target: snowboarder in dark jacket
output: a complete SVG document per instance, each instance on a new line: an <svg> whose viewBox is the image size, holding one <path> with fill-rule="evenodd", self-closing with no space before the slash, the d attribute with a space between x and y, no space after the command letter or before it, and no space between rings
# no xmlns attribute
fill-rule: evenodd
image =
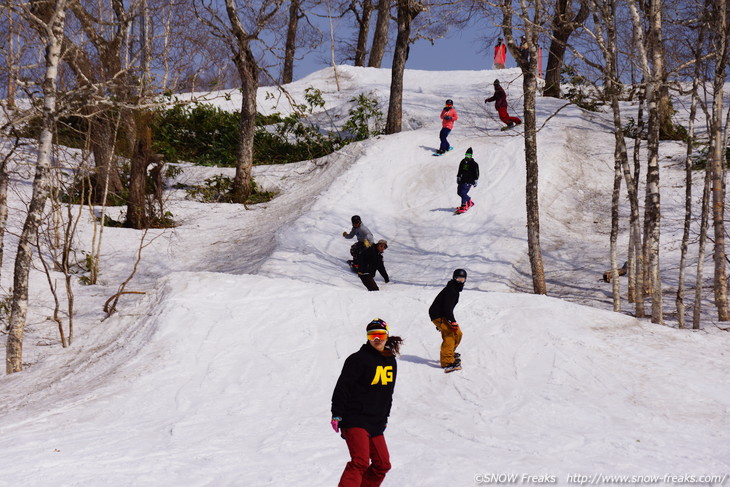
<svg viewBox="0 0 730 487"><path fill-rule="evenodd" d="M397 375L397 364L395 356L399 354L399 347L403 340L399 337L390 337L387 324L379 318L370 322L366 327L367 341L359 350L346 359L332 396L332 414L331 425L335 432L339 432L346 441L351 457L344 470L338 485L344 487L379 486L391 467L387 445L383 434L386 427L392 404L392 398Z"/></svg>
<svg viewBox="0 0 730 487"><path fill-rule="evenodd" d="M453 311L459 300L459 294L463 289L467 274L464 269L455 269L452 278L445 287L436 297L429 309L429 315L432 321L442 336L442 342L440 352L440 365L447 372L461 369L460 355L455 352L462 338L462 332L454 316Z"/></svg>
<svg viewBox="0 0 730 487"><path fill-rule="evenodd" d="M506 127L511 127L515 125L519 125L522 123L521 119L509 115L507 110L508 106L506 94L498 79L494 81L494 86L495 92L493 96L485 99L485 103L494 101L501 121L508 125Z"/></svg>
<svg viewBox="0 0 730 487"><path fill-rule="evenodd" d="M468 193L472 186L476 187L479 176L479 167L477 163L472 157L472 149L470 146L466 151L464 159L460 162L457 174L457 193L461 198L461 206L456 209L457 213L462 213L466 211L474 205Z"/></svg>
<svg viewBox="0 0 730 487"><path fill-rule="evenodd" d="M374 279L376 272L380 273L386 283L389 283L389 277L385 268L382 253L388 248L387 241L380 239L377 244L366 249L361 253L359 262L358 275L365 286L370 291L378 291L379 289Z"/></svg>

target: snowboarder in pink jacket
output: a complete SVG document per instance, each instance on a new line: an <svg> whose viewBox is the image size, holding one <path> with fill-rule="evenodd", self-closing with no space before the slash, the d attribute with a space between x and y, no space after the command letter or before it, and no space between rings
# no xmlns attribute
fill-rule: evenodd
<svg viewBox="0 0 730 487"><path fill-rule="evenodd" d="M439 150L436 151L436 154L440 155L451 149L450 143L448 142L447 138L453 128L455 120L458 120L458 114L453 105L453 101L451 99L447 99L440 115L442 122L442 128L439 136L440 138L440 145Z"/></svg>

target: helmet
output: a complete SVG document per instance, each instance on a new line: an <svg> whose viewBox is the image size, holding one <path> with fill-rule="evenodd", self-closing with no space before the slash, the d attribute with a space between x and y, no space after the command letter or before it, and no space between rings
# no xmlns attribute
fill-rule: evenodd
<svg viewBox="0 0 730 487"><path fill-rule="evenodd" d="M494 85L500 85L500 81L497 79L494 80Z"/></svg>
<svg viewBox="0 0 730 487"><path fill-rule="evenodd" d="M351 221L353 225L360 224L361 222L361 217L358 215L354 215L351 217Z"/></svg>
<svg viewBox="0 0 730 487"><path fill-rule="evenodd" d="M374 331L388 331L388 327L387 323L383 320L379 318L375 318L367 325L366 330L367 332Z"/></svg>
<svg viewBox="0 0 730 487"><path fill-rule="evenodd" d="M461 277L463 277L465 280L467 277L467 272L463 269L456 269L453 273L453 274L452 278L455 279Z"/></svg>
<svg viewBox="0 0 730 487"><path fill-rule="evenodd" d="M446 106L453 106L453 100L451 99L447 99L445 103Z"/></svg>

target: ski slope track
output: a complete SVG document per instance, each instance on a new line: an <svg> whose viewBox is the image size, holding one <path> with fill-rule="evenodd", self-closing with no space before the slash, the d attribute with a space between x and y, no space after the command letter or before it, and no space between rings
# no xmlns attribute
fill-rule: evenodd
<svg viewBox="0 0 730 487"><path fill-rule="evenodd" d="M511 111L522 118L522 80L516 70L440 72L405 71L404 132L353 144L327 158L290 165L254 168L258 184L280 192L273 201L246 210L237 205L203 205L171 190L171 210L180 225L173 231L154 233L133 284L147 294L122 301L118 313L101 322L100 306L126 276L139 244L139 232L107 228L100 286L78 287L78 306L76 343L62 350L50 320L45 276L34 274L32 298L44 303L31 309L26 346L27 370L0 379L0 486L335 486L348 457L345 442L330 429L330 397L344 360L365 341L365 325L376 316L388 321L392 334L404 337L392 412L386 434L393 466L383 486L477 486L486 475L517 475L521 485L538 485L522 476L545 476L551 485L571 485L571 475L730 475L730 336L711 324L696 332L658 325L610 311L610 286L597 280L609 266L610 197L613 180L613 140L609 114L585 112L560 100L538 98L541 232L549 296L532 295L525 226L525 170L522 128L502 133L492 104L483 104L497 76L507 91ZM363 92L387 101L390 70L339 66L339 93L330 68L288 85L289 94L299 101L308 85L321 89L331 114L316 114L323 127L328 116L343 121L354 97ZM465 335L460 348L464 370L445 375L439 366L440 335L428 318L428 307L456 267L470 272L455 313ZM341 238L354 213L389 246L383 257L392 281L370 294L346 265L352 241ZM680 145L664 148L663 241L667 253L676 252L683 195L671 186L682 177ZM469 192L476 204L467 214L455 216L457 166L469 146L480 166L479 184ZM453 98L460 117L449 139L455 150L437 158L430 156L438 145L439 113L444 99ZM190 182L233 171L186 166L178 181ZM283 98L259 90L261 112L284 111ZM241 103L233 92L213 101L230 109ZM1 283L7 290L10 271L6 256ZM31 189L19 183L17 207ZM677 270L665 270L670 286ZM694 485L721 485L707 480Z"/></svg>

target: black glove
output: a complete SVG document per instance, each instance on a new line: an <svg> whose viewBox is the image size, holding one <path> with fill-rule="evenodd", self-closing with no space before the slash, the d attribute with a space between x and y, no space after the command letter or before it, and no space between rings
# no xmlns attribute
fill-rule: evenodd
<svg viewBox="0 0 730 487"><path fill-rule="evenodd" d="M477 187L477 183L476 179L473 183L473 186L476 187Z"/></svg>

